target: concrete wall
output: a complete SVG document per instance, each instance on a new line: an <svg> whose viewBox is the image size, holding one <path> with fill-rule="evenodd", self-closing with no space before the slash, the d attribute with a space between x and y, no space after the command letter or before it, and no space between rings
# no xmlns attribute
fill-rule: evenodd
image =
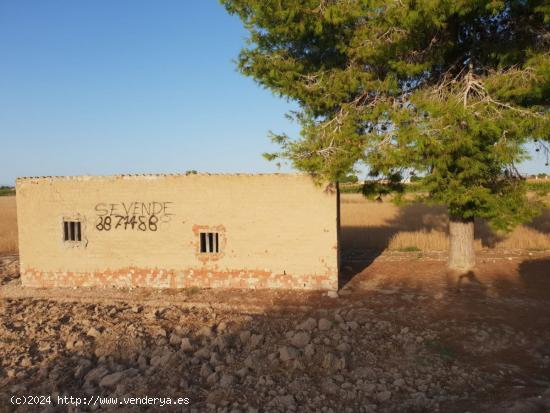
<svg viewBox="0 0 550 413"><path fill-rule="evenodd" d="M200 287L336 289L338 280L337 195L313 184L309 177L301 175L142 175L99 177L65 177L21 178L16 181L22 285L35 287L68 286L131 286L165 288ZM199 252L199 235L201 231L220 232L220 253L206 254ZM82 221L82 243L63 241L63 219Z"/></svg>

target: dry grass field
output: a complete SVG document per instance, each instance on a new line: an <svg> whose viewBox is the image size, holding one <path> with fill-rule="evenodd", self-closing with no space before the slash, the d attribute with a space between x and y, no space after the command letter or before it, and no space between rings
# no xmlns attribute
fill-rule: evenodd
<svg viewBox="0 0 550 413"><path fill-rule="evenodd" d="M379 202L366 200L361 194L341 194L341 205L342 246L344 250L370 250L381 251L385 250L408 251L446 251L448 240L446 231L448 219L445 208L420 204L414 204L398 207L389 201ZM478 250L486 248L510 250L522 250L537 251L550 250L550 210L547 209L531 223L518 227L510 234L504 236L494 233L483 220L476 220L476 245Z"/></svg>
<svg viewBox="0 0 550 413"><path fill-rule="evenodd" d="M17 252L18 248L16 204L14 196L0 196L0 253L13 253Z"/></svg>

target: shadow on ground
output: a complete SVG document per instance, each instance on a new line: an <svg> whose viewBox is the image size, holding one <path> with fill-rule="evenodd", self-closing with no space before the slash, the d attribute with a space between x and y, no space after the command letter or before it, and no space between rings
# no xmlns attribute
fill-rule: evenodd
<svg viewBox="0 0 550 413"><path fill-rule="evenodd" d="M115 302L90 302L25 299L1 301L0 341L2 357L0 371L0 407L7 411L30 412L29 405L16 408L8 404L10 394L55 394L85 397L190 397L190 406L166 407L161 411L216 410L242 412L258 409L269 411L318 411L326 405L336 411L357 411L362 406L376 406L376 411L445 411L451 413L469 411L508 411L499 408L501 401L536 397L550 380L550 362L544 358L550 347L550 318L549 257L531 261L487 263L461 279L459 285L449 284L440 262L375 262L369 270L376 275L352 280L365 285L335 300L319 293L231 291L234 302L263 304L252 311L221 309L224 294L207 290L196 293L185 303L178 302L179 295L161 292L155 305L128 302L119 296ZM136 407L103 406L101 411L134 412ZM63 407L48 411L75 411ZM77 293L70 289L64 298ZM127 299L140 292L127 293Z"/></svg>
<svg viewBox="0 0 550 413"><path fill-rule="evenodd" d="M364 225L360 226L342 225L340 235L341 259L341 271L339 285L341 289L347 284L359 273L370 266L388 247L393 236L400 232L433 231L448 233L448 217L445 207L427 205L417 203L401 206L397 215L386 220L383 225L377 225L369 226L368 215L365 219ZM492 248L505 238L501 235L496 234L483 219L475 219L475 238L480 241L483 248ZM545 209L541 215L534 218L532 222L525 224L526 226L544 234L550 234L550 209ZM364 204L367 210L368 204Z"/></svg>

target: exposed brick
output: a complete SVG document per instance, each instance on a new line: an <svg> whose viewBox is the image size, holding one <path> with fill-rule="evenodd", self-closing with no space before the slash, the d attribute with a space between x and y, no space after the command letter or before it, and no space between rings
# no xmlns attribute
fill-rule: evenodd
<svg viewBox="0 0 550 413"><path fill-rule="evenodd" d="M24 286L40 288L61 287L121 287L170 288L185 288L197 286L203 288L236 288L243 289L250 288L263 289L267 288L288 289L331 290L337 288L337 279L330 275L307 275L295 276L270 273L263 271L239 270L216 272L203 269L196 269L184 271L135 268L126 268L112 271L84 273L70 272L44 272L32 269L28 269L21 275Z"/></svg>

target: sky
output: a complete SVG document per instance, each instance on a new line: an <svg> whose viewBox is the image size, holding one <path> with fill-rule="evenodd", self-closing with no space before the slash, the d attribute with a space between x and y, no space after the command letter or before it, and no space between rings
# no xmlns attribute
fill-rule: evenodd
<svg viewBox="0 0 550 413"><path fill-rule="evenodd" d="M191 1L164 0L159 2L137 0L51 1L0 1L0 185L13 185L17 176L73 175L139 173L176 173L191 170L218 173L245 172L289 172L289 167L281 169L262 158L261 153L277 150L268 139L269 131L297 136L299 128L284 117L285 112L296 108L295 104L278 97L237 72L235 61L247 35L239 19L231 15L215 0ZM523 172L549 172L541 155L520 167Z"/></svg>

